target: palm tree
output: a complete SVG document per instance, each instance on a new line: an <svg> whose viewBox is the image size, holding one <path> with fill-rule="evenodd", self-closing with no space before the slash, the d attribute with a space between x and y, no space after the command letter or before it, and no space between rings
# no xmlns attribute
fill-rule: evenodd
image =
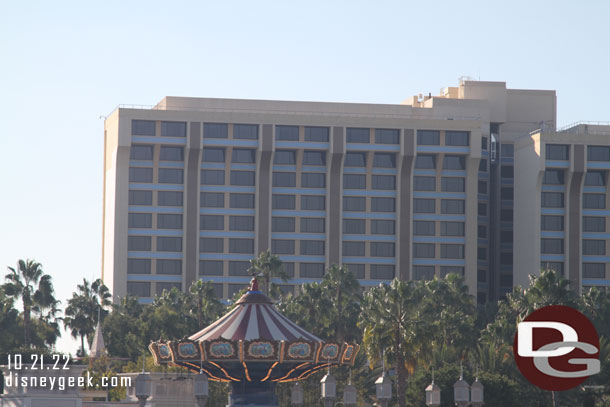
<svg viewBox="0 0 610 407"><path fill-rule="evenodd" d="M265 291L268 297L271 289L271 278L279 278L283 281L286 281L290 277L283 267L283 262L276 255L272 255L269 250L265 251L260 253L257 258L250 260L250 266L249 271L258 278L262 278L265 285Z"/></svg>
<svg viewBox="0 0 610 407"><path fill-rule="evenodd" d="M32 312L36 312L40 313L44 310L55 305L54 291L51 276L44 273L41 264L29 259L24 261L20 259L17 263L17 268L8 267L9 273L5 277L6 282L3 286L4 290L6 296L15 300L21 299L23 307L24 329L24 343L27 348L31 343L31 316Z"/></svg>
<svg viewBox="0 0 610 407"><path fill-rule="evenodd" d="M211 282L204 282L201 280L196 280L191 286L189 290L190 293L189 298L189 307L191 312L197 315L198 329L202 329L217 318L224 308L217 297Z"/></svg>
<svg viewBox="0 0 610 407"><path fill-rule="evenodd" d="M349 270L347 266L340 266L333 264L327 271L320 285L329 300L331 307L325 311L332 312L333 316L331 318L333 327L335 332L333 339L338 342L359 340L359 333L356 325L360 309L361 295L359 282Z"/></svg>

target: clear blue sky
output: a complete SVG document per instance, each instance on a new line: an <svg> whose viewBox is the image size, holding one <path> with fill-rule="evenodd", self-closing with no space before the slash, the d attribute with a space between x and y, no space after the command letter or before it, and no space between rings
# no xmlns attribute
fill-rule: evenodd
<svg viewBox="0 0 610 407"><path fill-rule="evenodd" d="M556 89L558 97L558 121L561 126L579 120L610 120L608 105L610 53L610 2L600 0L577 3L573 1L330 1L96 1L2 1L0 10L0 275L19 258L35 258L53 276L58 296L64 303L81 279L101 276L101 244L103 121L99 118L121 103L153 105L166 95L387 103L397 103L416 93L437 93L441 87L458 85L457 77L467 75L484 80L506 81L511 88ZM77 346L63 338L58 348L73 351Z"/></svg>

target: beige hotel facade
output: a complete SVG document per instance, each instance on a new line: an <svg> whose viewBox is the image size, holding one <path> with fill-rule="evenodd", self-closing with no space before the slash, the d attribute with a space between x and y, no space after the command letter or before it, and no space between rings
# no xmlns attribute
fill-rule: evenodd
<svg viewBox="0 0 610 407"><path fill-rule="evenodd" d="M588 167L600 173L610 168L610 158L603 165L583 155L588 145L607 145L597 126L594 133L556 132L556 100L555 91L507 89L506 83L461 80L457 87L443 88L438 96L418 95L396 105L166 97L153 107L118 107L105 120L103 248L103 278L116 299L131 293L145 302L172 286L187 289L194 280L212 281L220 298L229 298L248 283L248 261L267 248L282 259L291 278L281 287L288 292L303 283L320 280L329 264L346 264L365 287L394 279L427 279L453 272L463 274L470 291L481 303L499 298L540 268L541 263L562 269L577 286L608 284L607 275L587 263L605 264L606 257L584 255L580 247L590 236L573 231L571 240L567 231L577 229L592 209L577 207L594 186L584 185ZM544 192L561 192L565 193L563 213L563 230L540 230L548 209L541 202ZM568 160L545 159L545 144L568 145ZM544 175L557 169L563 173L564 184L546 184L553 175ZM548 247L560 251L551 239L560 239L563 253L545 253ZM605 229L593 239L606 241ZM595 186L597 195L606 184ZM601 208L594 215L606 216Z"/></svg>

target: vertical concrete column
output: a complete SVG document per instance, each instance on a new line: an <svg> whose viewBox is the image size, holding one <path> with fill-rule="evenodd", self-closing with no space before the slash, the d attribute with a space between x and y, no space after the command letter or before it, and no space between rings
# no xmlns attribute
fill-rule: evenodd
<svg viewBox="0 0 610 407"><path fill-rule="evenodd" d="M585 171L585 146L580 144L574 144L573 172L569 178L570 182L568 189L568 228L565 233L565 238L567 241L567 267L568 273L565 277L569 280L571 289L580 294L581 284L580 272L581 268L581 244L580 240L581 232L581 206L582 188Z"/></svg>
<svg viewBox="0 0 610 407"><path fill-rule="evenodd" d="M327 235L326 248L328 262L327 266L334 264L340 265L342 262L341 250L342 232L341 228L342 226L342 164L345 151L345 127L333 127L329 151L330 158L329 171L327 175L327 206L326 221L328 229Z"/></svg>
<svg viewBox="0 0 610 407"><path fill-rule="evenodd" d="M198 217L199 209L199 182L202 136L202 127L200 122L190 122L185 153L185 190L183 199L184 207L183 217L184 239L183 237L184 250L183 273L184 289L187 290L190 286L198 277L197 272L198 268L199 254L198 246L199 238L199 221Z"/></svg>
<svg viewBox="0 0 610 407"><path fill-rule="evenodd" d="M256 183L256 209L255 228L257 231L255 245L255 255L270 248L271 197L271 168L274 145L273 140L273 125L265 123L262 127L262 132L261 139L257 153L257 169L258 179Z"/></svg>
<svg viewBox="0 0 610 407"><path fill-rule="evenodd" d="M464 282L469 288L470 294L477 297L478 289L478 280L477 282L478 269L478 172L480 160L480 155L473 155L472 153L466 157L466 168L465 189L466 193L465 228L464 238L465 242L464 247L464 258L465 262L464 269ZM471 142L471 150L474 149Z"/></svg>
<svg viewBox="0 0 610 407"><path fill-rule="evenodd" d="M396 249L397 261L397 267L395 276L401 280L408 280L412 279L411 270L412 215L412 184L413 164L416 154L415 129L403 129L403 134L400 152L397 161L398 176L397 189L397 223L396 227L397 231L397 245Z"/></svg>

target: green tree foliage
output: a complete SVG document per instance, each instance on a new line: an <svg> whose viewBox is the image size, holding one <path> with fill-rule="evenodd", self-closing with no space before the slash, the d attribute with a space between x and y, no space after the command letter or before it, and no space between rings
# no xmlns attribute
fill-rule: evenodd
<svg viewBox="0 0 610 407"><path fill-rule="evenodd" d="M257 258L250 260L250 268L249 270L257 279L262 280L266 295L272 298L279 298L279 287L272 282L272 278L278 278L285 282L289 277L288 273L285 270L283 263L277 256L271 254L269 250L260 253Z"/></svg>

